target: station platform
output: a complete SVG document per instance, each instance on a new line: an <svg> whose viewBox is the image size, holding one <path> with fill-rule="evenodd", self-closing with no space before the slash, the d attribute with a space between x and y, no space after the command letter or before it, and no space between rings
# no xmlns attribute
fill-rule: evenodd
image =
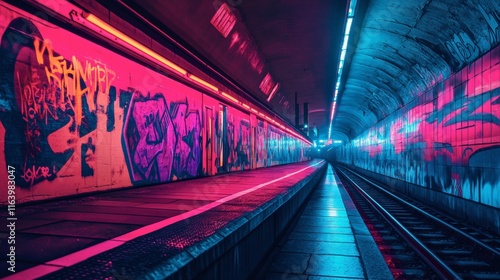
<svg viewBox="0 0 500 280"><path fill-rule="evenodd" d="M157 278L163 278L170 275L175 279L197 275L218 259L228 262L222 270L218 264L213 272L207 272L206 278L240 279L240 261L252 269L251 262L236 259L245 254L244 250L254 250L249 254L257 257L270 251L258 244L264 242L270 248L278 235L291 219L292 215L323 175L326 163L320 159L306 162L232 173L222 175L153 186L123 190L26 206L19 206L16 210L16 273L12 274L7 270L6 255L2 255L0 276L9 279L30 279L40 277L48 279L102 279L112 277L116 279ZM0 233L6 237L8 228L0 228ZM221 257L225 254L237 254L227 260ZM249 232L258 232L256 237ZM261 242L259 235L265 240ZM8 245L4 241L2 247Z"/></svg>
<svg viewBox="0 0 500 280"><path fill-rule="evenodd" d="M373 258L375 244L333 171L324 160L306 162L227 174L154 186L123 190L64 200L19 207L17 211L16 240L16 274L6 274L6 257L2 256L2 276L6 279L173 279L244 279L252 277L274 246L281 238L300 207L314 190L313 196L281 251L265 277L272 279L287 272L303 277L338 276L361 277L382 274L369 268L386 266L382 259ZM308 259L303 270L296 270L296 262ZM330 271L333 266L348 272L344 274ZM3 228L0 233L7 234Z"/></svg>
<svg viewBox="0 0 500 280"><path fill-rule="evenodd" d="M303 211L295 221L292 227L274 250L266 267L258 277L269 280L292 279L296 280L345 279L392 279L393 277L370 233L356 208L330 164L321 182L314 190Z"/></svg>

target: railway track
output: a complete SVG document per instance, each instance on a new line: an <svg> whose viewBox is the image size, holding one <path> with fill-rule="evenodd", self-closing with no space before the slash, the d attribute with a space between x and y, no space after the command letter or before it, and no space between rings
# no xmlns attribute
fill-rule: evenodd
<svg viewBox="0 0 500 280"><path fill-rule="evenodd" d="M345 168L336 166L336 169L346 189L359 209L393 274L396 279L500 279L500 237L477 229L431 209L404 196L397 196L376 183Z"/></svg>

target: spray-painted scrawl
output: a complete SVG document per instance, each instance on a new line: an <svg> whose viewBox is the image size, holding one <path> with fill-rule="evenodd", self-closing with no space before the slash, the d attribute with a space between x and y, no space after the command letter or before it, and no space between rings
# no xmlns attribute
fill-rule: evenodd
<svg viewBox="0 0 500 280"><path fill-rule="evenodd" d="M20 171L20 176L16 177L16 185L23 187L32 186L44 180L53 180L58 173L68 170L72 173L77 166L82 177L94 175L96 142L97 110L109 111L112 106L100 107L97 101L99 95L115 96L115 89L111 85L116 75L114 71L100 62L88 60L82 61L74 57L70 61L58 54L49 40L44 40L36 26L24 17L12 20L2 37L0 49L1 78L0 85L0 119L6 130L5 149L5 161ZM112 130L114 119L112 115L108 115L108 130ZM107 98L108 104L113 102L114 98Z"/></svg>
<svg viewBox="0 0 500 280"><path fill-rule="evenodd" d="M5 128L5 162L18 170L19 174L16 178L16 185L29 189L43 181L52 181L58 178L83 178L96 176L97 161L103 161L96 155L100 141L118 136L123 142L116 141L112 149L121 149L128 160L127 165L132 183L136 184L166 182L176 179L202 175L201 156L201 119L198 108L189 105L188 98L184 97L182 101L166 102L169 96L180 96L175 86L166 94L142 95L140 91L132 90L119 76L144 76L142 69L114 67L85 55L68 55L67 48L64 56L59 50L67 47L44 37L41 31L30 19L19 17L12 20L3 34L0 49L1 78L0 85L0 120ZM123 65L123 59L105 49L111 54L108 59L113 64ZM161 84L165 79L155 73L150 75ZM123 124L116 123L117 116L125 116ZM126 70L126 73L116 73L114 69ZM113 174L124 174L121 169ZM123 131L115 130L117 124ZM119 96L120 106L115 102Z"/></svg>

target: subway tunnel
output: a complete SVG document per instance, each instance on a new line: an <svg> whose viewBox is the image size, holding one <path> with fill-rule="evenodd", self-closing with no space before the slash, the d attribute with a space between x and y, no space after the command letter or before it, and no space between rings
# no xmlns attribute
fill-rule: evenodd
<svg viewBox="0 0 500 280"><path fill-rule="evenodd" d="M0 175L1 181L0 274L1 279L500 279L500 26L500 2L483 0L338 0L334 1L264 0L93 0L0 0Z"/></svg>

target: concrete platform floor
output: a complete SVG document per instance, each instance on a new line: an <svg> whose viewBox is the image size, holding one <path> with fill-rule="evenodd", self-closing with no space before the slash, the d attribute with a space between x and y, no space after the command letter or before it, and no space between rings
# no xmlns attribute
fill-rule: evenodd
<svg viewBox="0 0 500 280"><path fill-rule="evenodd" d="M304 210L287 236L282 240L274 252L266 270L261 276L268 280L309 280L332 279L392 279L393 277L379 250L351 199L345 190L341 182L333 170L331 165L329 165L324 179L314 191Z"/></svg>

